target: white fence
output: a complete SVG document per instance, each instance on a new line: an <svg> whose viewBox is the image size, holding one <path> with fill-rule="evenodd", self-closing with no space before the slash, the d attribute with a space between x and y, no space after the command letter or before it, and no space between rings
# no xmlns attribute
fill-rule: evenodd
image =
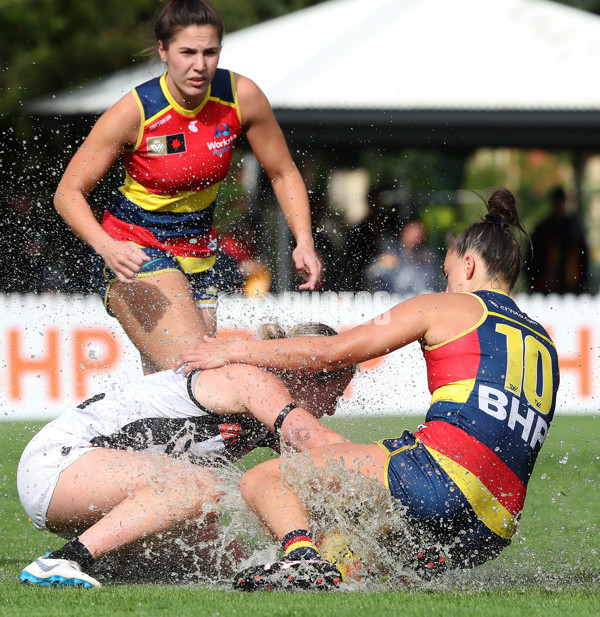
<svg viewBox="0 0 600 617"><path fill-rule="evenodd" d="M0 420L52 419L69 403L78 402L109 387L111 383L139 378L141 370L137 353L115 320L107 316L97 296L84 297L0 295ZM590 296L578 297L536 297L517 298L520 307L544 325L552 335L559 351L561 370L558 413L598 414L600 399L600 298ZM239 332L255 332L258 325L266 321L277 321L286 327L304 321L321 321L339 329L345 329L383 313L400 299L385 293L326 293L320 294L290 293L258 300L251 300L235 296L224 297L219 308L219 335L229 336ZM384 358L364 364L340 404L339 414L424 414L429 402L423 358L417 343Z"/></svg>

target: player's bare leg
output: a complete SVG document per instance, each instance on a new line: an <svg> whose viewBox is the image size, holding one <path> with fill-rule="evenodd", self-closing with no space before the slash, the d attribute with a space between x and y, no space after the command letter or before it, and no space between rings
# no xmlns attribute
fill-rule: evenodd
<svg viewBox="0 0 600 617"><path fill-rule="evenodd" d="M47 512L47 527L52 532L74 537L65 546L45 557L39 558L23 570L21 577L22 581L40 585L99 587L99 583L85 572L97 559L110 552L127 547L131 548L137 542L162 532L182 529L187 522L196 520L203 516L208 521L212 520L211 511L220 494L215 490L213 474L208 470L187 462L141 452L133 452L98 448L86 453L61 473Z"/></svg>
<svg viewBox="0 0 600 617"><path fill-rule="evenodd" d="M218 499L214 486L214 477L209 470L185 461L142 452L130 452L95 447L73 463L61 473L47 513L47 523L49 531L62 534L77 534L95 559L112 550L128 545L140 539L183 524L200 516L206 504ZM74 486L80 487L76 492Z"/></svg>
<svg viewBox="0 0 600 617"><path fill-rule="evenodd" d="M188 280L180 271L166 271L143 277L130 284L119 282L113 283L110 288L109 307L120 323L140 353L145 374L170 369L176 355L206 335L214 337L216 330L216 309L197 308Z"/></svg>
<svg viewBox="0 0 600 617"><path fill-rule="evenodd" d="M294 529L309 529L309 516L297 493L282 480L280 459L272 459L251 469L243 475L241 482L242 495L249 506L258 516L261 522L274 537L281 539L285 534ZM332 460L339 461L347 468L356 471L369 478L384 483L384 466L388 455L376 444L363 444L343 443L312 450L297 456L310 456L316 469L323 467ZM328 490L335 490L338 483L338 477L328 474L318 477L319 484Z"/></svg>
<svg viewBox="0 0 600 617"><path fill-rule="evenodd" d="M246 472L242 478L241 488L244 499L270 534L281 541L285 557L283 561L251 567L235 576L234 587L245 591L300 588L329 589L338 586L342 579L342 571L335 563L322 559L313 541L309 513L294 489L286 484L282 476L280 459L273 459ZM310 456L317 470L323 470L314 479L318 490L336 491L339 487L339 477L322 468L332 461L337 461L346 467L382 484L384 480L384 467L388 455L376 444L363 445L345 443L316 449L296 456Z"/></svg>

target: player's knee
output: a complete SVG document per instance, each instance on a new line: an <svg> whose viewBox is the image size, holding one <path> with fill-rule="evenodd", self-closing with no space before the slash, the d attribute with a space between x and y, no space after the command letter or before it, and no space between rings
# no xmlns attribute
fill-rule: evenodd
<svg viewBox="0 0 600 617"><path fill-rule="evenodd" d="M254 496L260 492L266 486L279 481L281 476L278 459L273 459L257 466L247 471L242 477L240 481L240 489L243 499L248 503L252 502Z"/></svg>
<svg viewBox="0 0 600 617"><path fill-rule="evenodd" d="M240 490L243 500L248 503L251 501L260 480L261 474L256 471L256 467L243 474L240 480Z"/></svg>
<svg viewBox="0 0 600 617"><path fill-rule="evenodd" d="M214 475L209 470L187 464L183 465L169 461L171 463L160 480L152 485L153 490L160 496L180 496L186 500L192 509L196 503L200 506L208 503L212 504L217 503L224 493L217 489Z"/></svg>

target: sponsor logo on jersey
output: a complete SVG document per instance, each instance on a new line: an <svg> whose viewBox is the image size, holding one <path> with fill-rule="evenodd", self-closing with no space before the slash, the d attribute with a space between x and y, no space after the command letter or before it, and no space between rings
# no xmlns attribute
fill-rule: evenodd
<svg viewBox="0 0 600 617"><path fill-rule="evenodd" d="M212 153L220 157L225 153L232 149L238 134L232 134L229 126L224 123L219 123L215 130L215 140L207 142L207 146Z"/></svg>
<svg viewBox="0 0 600 617"><path fill-rule="evenodd" d="M194 132L194 133L198 132L198 127L196 126L198 121L196 120L194 120L189 123L188 128L190 132Z"/></svg>
<svg viewBox="0 0 600 617"><path fill-rule="evenodd" d="M521 439L533 449L544 442L549 427L546 421L531 407L522 410L518 397L510 397L501 390L480 384L478 392L478 404L480 409L490 416L502 422L507 422L508 427L520 435Z"/></svg>
<svg viewBox="0 0 600 617"><path fill-rule="evenodd" d="M177 134L164 136L150 137L147 140L147 148L148 154L158 156L183 153L186 152L186 147L185 138L183 133L179 133Z"/></svg>
<svg viewBox="0 0 600 617"><path fill-rule="evenodd" d="M170 113L163 118L149 126L147 130L150 131L154 130L170 120L172 116L171 115Z"/></svg>

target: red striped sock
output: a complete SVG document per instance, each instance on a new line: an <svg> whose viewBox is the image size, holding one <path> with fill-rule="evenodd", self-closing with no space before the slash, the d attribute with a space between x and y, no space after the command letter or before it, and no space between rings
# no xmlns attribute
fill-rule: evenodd
<svg viewBox="0 0 600 617"><path fill-rule="evenodd" d="M282 539L282 547L284 555L287 560L293 561L303 559L320 559L321 557L313 542L312 535L308 530L298 529L286 534Z"/></svg>

